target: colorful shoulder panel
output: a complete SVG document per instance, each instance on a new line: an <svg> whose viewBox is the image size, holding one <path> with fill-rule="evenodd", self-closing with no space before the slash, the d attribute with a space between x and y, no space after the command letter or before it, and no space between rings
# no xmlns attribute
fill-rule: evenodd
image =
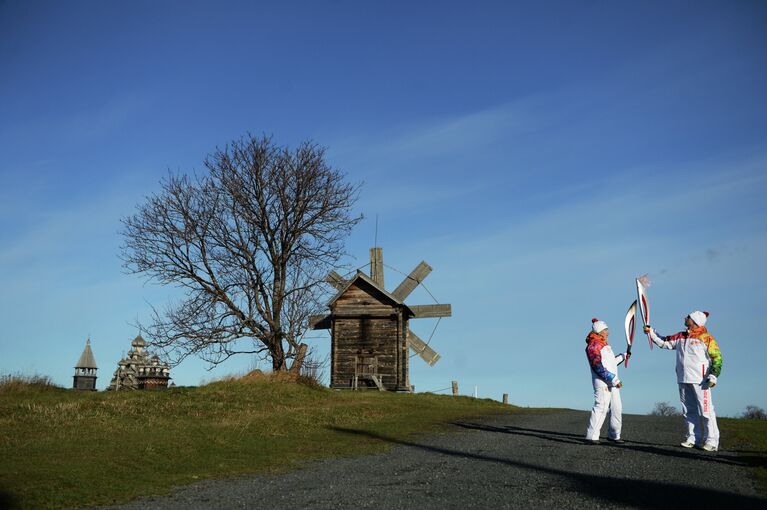
<svg viewBox="0 0 767 510"><path fill-rule="evenodd" d="M598 377L607 383L610 384L616 376L616 375L606 369L602 362L601 350L607 344L596 342L590 342L586 348L586 352L589 364L591 368Z"/></svg>

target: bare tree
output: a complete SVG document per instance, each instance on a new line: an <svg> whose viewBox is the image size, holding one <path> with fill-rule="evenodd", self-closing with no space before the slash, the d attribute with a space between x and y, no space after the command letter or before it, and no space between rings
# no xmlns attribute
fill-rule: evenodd
<svg viewBox="0 0 767 510"><path fill-rule="evenodd" d="M648 414L655 416L678 416L681 414L677 408L667 402L656 402L653 410Z"/></svg>
<svg viewBox="0 0 767 510"><path fill-rule="evenodd" d="M277 146L268 138L249 135L211 153L204 161L205 174L193 176L171 173L161 183L161 191L147 197L134 214L123 219L121 255L126 269L156 283L174 285L183 290L183 299L161 311L153 307L152 324L140 325L154 346L162 349L174 364L193 354L215 365L235 354L248 353L271 359L273 370L285 370L287 360L295 355L310 314L317 313L321 282L329 270L338 265L344 254L344 240L362 217L351 214L361 185L345 183L344 176L325 162L325 149L311 142L303 142L294 150Z"/></svg>
<svg viewBox="0 0 767 510"><path fill-rule="evenodd" d="M742 413L741 418L746 419L763 420L767 420L767 412L760 407L753 405L747 405L746 410Z"/></svg>

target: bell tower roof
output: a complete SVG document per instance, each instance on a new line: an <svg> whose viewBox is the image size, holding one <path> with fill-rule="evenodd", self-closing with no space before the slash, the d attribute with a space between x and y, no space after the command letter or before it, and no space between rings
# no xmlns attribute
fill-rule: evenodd
<svg viewBox="0 0 767 510"><path fill-rule="evenodd" d="M80 357L75 367L76 368L89 368L96 369L97 365L90 345L90 338L88 338L86 344L85 348Z"/></svg>

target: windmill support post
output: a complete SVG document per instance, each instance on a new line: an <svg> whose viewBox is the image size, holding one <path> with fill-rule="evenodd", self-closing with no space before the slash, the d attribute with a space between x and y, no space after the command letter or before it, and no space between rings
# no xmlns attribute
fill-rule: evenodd
<svg viewBox="0 0 767 510"><path fill-rule="evenodd" d="M384 272L383 261L382 248L378 247L370 248L370 265L371 263L370 271L371 277L376 283L382 287L384 287Z"/></svg>
<svg viewBox="0 0 767 510"><path fill-rule="evenodd" d="M452 395L454 396L458 396L458 381L452 381Z"/></svg>
<svg viewBox="0 0 767 510"><path fill-rule="evenodd" d="M504 392L502 400L504 405L508 405L509 403L509 394Z"/></svg>
<svg viewBox="0 0 767 510"><path fill-rule="evenodd" d="M308 349L308 345L302 342L299 346L298 351L292 365L290 369L290 373L297 375L299 375L303 366L306 355Z"/></svg>

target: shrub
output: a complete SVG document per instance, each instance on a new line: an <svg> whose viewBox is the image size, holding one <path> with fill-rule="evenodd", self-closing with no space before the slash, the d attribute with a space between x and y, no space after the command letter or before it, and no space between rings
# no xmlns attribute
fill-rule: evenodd
<svg viewBox="0 0 767 510"><path fill-rule="evenodd" d="M326 370L329 364L329 354L322 358L320 358L316 351L312 349L307 353L300 370L298 381L302 384L312 387L323 387L326 374Z"/></svg>
<svg viewBox="0 0 767 510"><path fill-rule="evenodd" d="M753 405L748 405L745 410L741 416L742 419L767 420L767 412L763 409L757 406Z"/></svg>
<svg viewBox="0 0 767 510"><path fill-rule="evenodd" d="M681 414L678 409L667 402L656 402L653 410L648 414L655 416L678 416Z"/></svg>

